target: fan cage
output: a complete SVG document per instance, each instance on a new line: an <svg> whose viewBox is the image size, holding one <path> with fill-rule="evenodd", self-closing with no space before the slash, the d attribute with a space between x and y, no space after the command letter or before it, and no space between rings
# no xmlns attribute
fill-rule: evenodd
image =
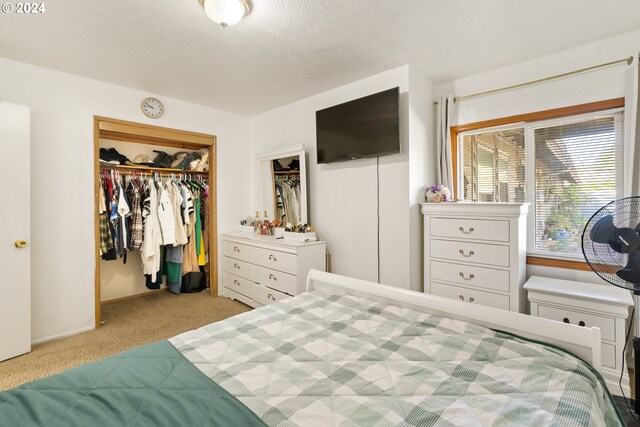
<svg viewBox="0 0 640 427"><path fill-rule="evenodd" d="M582 237L582 249L584 257L589 266L596 274L609 283L621 288L632 290L636 293L640 293L640 283L633 283L620 278L616 273L626 266L629 255L614 251L607 243L597 243L592 241L589 236L592 229L598 221L608 215L612 215L614 225L619 228L626 227L634 229L640 222L640 197L628 197L611 202L599 209L589 220L584 229Z"/></svg>

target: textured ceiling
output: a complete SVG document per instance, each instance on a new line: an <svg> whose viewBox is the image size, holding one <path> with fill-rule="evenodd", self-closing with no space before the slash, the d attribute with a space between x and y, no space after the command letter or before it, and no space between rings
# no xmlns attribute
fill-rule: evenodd
<svg viewBox="0 0 640 427"><path fill-rule="evenodd" d="M207 18L197 0L45 0L47 9L44 15L0 14L0 56L247 115L255 114L406 63L415 63L435 82L447 81L640 28L640 1L558 0L253 0L253 11L237 25L223 30Z"/></svg>

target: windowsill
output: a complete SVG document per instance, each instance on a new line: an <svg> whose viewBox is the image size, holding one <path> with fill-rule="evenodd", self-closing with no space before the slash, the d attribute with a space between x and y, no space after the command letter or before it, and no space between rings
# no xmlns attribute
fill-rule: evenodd
<svg viewBox="0 0 640 427"><path fill-rule="evenodd" d="M591 271L590 267L584 260L565 258L555 258L547 257L539 255L527 255L526 259L526 263L529 265L544 266L549 267L570 269L587 271Z"/></svg>

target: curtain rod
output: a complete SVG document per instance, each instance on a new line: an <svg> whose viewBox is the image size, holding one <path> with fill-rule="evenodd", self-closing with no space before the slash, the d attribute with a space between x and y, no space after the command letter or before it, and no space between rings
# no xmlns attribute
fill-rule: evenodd
<svg viewBox="0 0 640 427"><path fill-rule="evenodd" d="M533 85L581 73L625 62L629 65L631 65L634 59L633 55L629 57L601 64L575 70L568 72L539 79L527 82L495 89L462 96L458 96L454 97L454 103L463 100L477 97L501 92L516 89ZM439 104L437 100L434 104L435 105Z"/></svg>

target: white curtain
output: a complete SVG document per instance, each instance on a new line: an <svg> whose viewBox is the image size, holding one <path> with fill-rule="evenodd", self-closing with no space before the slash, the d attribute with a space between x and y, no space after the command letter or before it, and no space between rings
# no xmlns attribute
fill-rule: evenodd
<svg viewBox="0 0 640 427"><path fill-rule="evenodd" d="M454 96L450 94L446 96L441 96L438 101L437 116L437 174L438 184L443 185L450 189L452 193L454 192L453 183L452 147L451 145L450 128L452 124L452 120L455 106L454 101Z"/></svg>
<svg viewBox="0 0 640 427"><path fill-rule="evenodd" d="M640 77L638 56L634 54L634 58L632 66L628 67L626 79L625 113L624 151L623 155L624 163L624 196L640 196L640 146L640 108Z"/></svg>

